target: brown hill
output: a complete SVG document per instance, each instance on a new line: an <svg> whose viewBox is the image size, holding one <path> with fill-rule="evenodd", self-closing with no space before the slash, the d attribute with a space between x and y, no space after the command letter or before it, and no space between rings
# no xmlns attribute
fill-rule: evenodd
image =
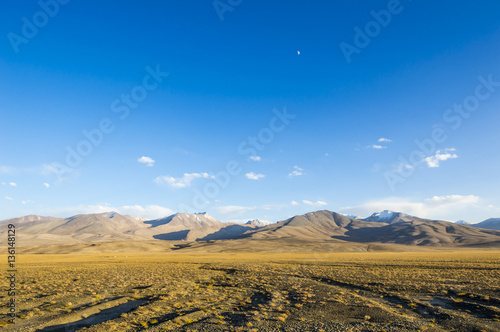
<svg viewBox="0 0 500 332"><path fill-rule="evenodd" d="M329 211L323 210L293 217L283 221L263 227L256 227L251 223L246 225L223 223L205 213L194 214L180 213L164 218L153 220L142 220L112 212L99 214L79 215L64 219L60 218L29 216L2 221L0 224L12 223L16 225L18 246L86 245L98 243L126 241L133 243L148 241L171 241L166 247L176 250L189 248L198 250L221 251L341 251L356 251L375 250L392 246L402 246L463 247L467 246L500 247L500 231L488 230L465 225L459 225L444 221L437 221L408 216L401 217L397 212L388 219L389 224L378 220L373 222L354 219ZM98 248L109 248L104 245Z"/></svg>
<svg viewBox="0 0 500 332"><path fill-rule="evenodd" d="M190 213L180 213L161 219L146 221L145 224L150 224L149 228L138 230L136 234L151 238L162 240L177 241L194 241L213 240L230 239L238 236L249 230L255 229L254 225L239 225L228 223L223 223L206 213L188 214Z"/></svg>
<svg viewBox="0 0 500 332"><path fill-rule="evenodd" d="M387 224L376 222L367 222L349 218L341 214L324 210L309 213L293 217L289 219L273 224L264 227L254 231L250 231L242 236L254 239L291 238L313 240L324 239L328 239L332 240L334 236L339 236L343 235L350 230L364 228L368 229L382 227Z"/></svg>
<svg viewBox="0 0 500 332"><path fill-rule="evenodd" d="M390 224L378 221L374 222L364 221L349 218L343 215L324 210L305 214L301 216L297 216L257 230L248 232L241 237L255 239L281 239L285 238L316 241L329 239L333 241L364 243L389 243L408 245L454 246L483 245L500 246L500 231L489 230L454 224L450 222L429 220L415 217L407 216L408 222L400 219L396 222ZM395 218L401 218L397 214Z"/></svg>
<svg viewBox="0 0 500 332"><path fill-rule="evenodd" d="M391 243L424 246L422 245L445 246L491 245L494 246L500 246L500 231L487 230L464 225L457 225L450 222L442 221L410 221L396 223L373 229L368 229L364 228L355 230L350 230L343 235L335 238L353 242L370 242Z"/></svg>
<svg viewBox="0 0 500 332"><path fill-rule="evenodd" d="M1 221L0 225L12 223L16 226L18 246L37 245L52 245L133 240L137 241L152 240L189 241L205 240L216 240L234 238L249 230L256 229L254 225L239 225L223 223L205 213L192 214L180 213L164 218L153 220L138 219L127 215L123 215L113 212L106 213L77 215L66 219L53 217L27 216ZM4 243L6 239L1 238L0 243Z"/></svg>
<svg viewBox="0 0 500 332"><path fill-rule="evenodd" d="M500 230L500 218L492 218L488 219L476 224L470 224L470 226L475 227L487 229L496 230Z"/></svg>

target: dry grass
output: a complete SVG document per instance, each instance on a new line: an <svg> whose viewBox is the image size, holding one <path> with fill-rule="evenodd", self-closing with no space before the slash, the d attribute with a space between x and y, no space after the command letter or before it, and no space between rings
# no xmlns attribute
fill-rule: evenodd
<svg viewBox="0 0 500 332"><path fill-rule="evenodd" d="M76 323L90 331L125 331L146 330L157 331L218 330L222 329L248 331L255 330L331 330L335 328L359 330L430 330L449 329L464 326L472 330L500 330L500 251L443 251L419 253L238 254L215 254L205 255L165 254L141 255L132 253L112 255L19 255L18 290L19 316L15 327L6 325L5 311L0 316L0 324L6 331L24 327L27 332L50 326L72 327ZM5 278L0 283L1 288L7 287Z"/></svg>

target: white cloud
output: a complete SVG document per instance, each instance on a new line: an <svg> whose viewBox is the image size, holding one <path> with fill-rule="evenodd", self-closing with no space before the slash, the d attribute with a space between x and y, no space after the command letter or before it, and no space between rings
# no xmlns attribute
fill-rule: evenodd
<svg viewBox="0 0 500 332"><path fill-rule="evenodd" d="M50 188L50 184L49 183L45 183L43 184L46 188Z"/></svg>
<svg viewBox="0 0 500 332"><path fill-rule="evenodd" d="M487 205L482 203L480 196L470 195L447 195L445 196L435 196L419 201L396 197L389 197L377 200L368 201L358 206L341 208L339 212L357 215L368 216L375 212L379 212L385 210L389 210L397 212L402 212L407 214L424 218L435 219L451 220L468 219L468 214L477 215L485 212Z"/></svg>
<svg viewBox="0 0 500 332"><path fill-rule="evenodd" d="M390 139L385 138L381 138L377 140L379 141L378 142L382 143L383 142L388 143L393 141Z"/></svg>
<svg viewBox="0 0 500 332"><path fill-rule="evenodd" d="M174 211L168 208L156 205L149 205L144 207L139 205L135 205L131 206L123 206L117 209L120 214L128 214L135 217L140 217L154 219L160 218L164 217L169 216L175 213Z"/></svg>
<svg viewBox="0 0 500 332"><path fill-rule="evenodd" d="M155 160L149 157L144 156L140 158L139 157L138 162L141 163L145 164L149 167L150 167L154 166Z"/></svg>
<svg viewBox="0 0 500 332"><path fill-rule="evenodd" d="M186 184L182 183L181 179L177 179L173 177L169 176L159 176L153 181L158 184L170 184L171 186L179 188L186 187Z"/></svg>
<svg viewBox="0 0 500 332"><path fill-rule="evenodd" d="M57 174L58 172L58 171L54 165L55 164L43 164L41 169L40 172L42 175L46 175Z"/></svg>
<svg viewBox="0 0 500 332"><path fill-rule="evenodd" d="M250 173L246 173L245 175L247 179L255 180L259 180L265 177L265 175L263 174L257 174L253 172L248 172Z"/></svg>
<svg viewBox="0 0 500 332"><path fill-rule="evenodd" d="M10 182L9 185L13 187L17 187L17 183L13 182Z"/></svg>
<svg viewBox="0 0 500 332"><path fill-rule="evenodd" d="M411 170L415 168L413 165L401 162L398 163L394 165L393 166L392 172L396 173L397 174L401 174L407 171Z"/></svg>
<svg viewBox="0 0 500 332"><path fill-rule="evenodd" d="M251 159L249 160L256 161L260 161L263 159L259 156L258 156L254 155L256 156L252 156L248 157Z"/></svg>
<svg viewBox="0 0 500 332"><path fill-rule="evenodd" d="M256 209L256 207L235 206L220 206L222 207L217 207L216 210L217 212L223 215L237 216Z"/></svg>
<svg viewBox="0 0 500 332"><path fill-rule="evenodd" d="M293 206L297 206L300 205L298 202L294 201L293 200L290 204Z"/></svg>
<svg viewBox="0 0 500 332"><path fill-rule="evenodd" d="M123 215L130 215L133 217L141 217L151 219L155 219L160 218L174 214L174 211L168 208L156 205L146 205L148 206L135 205L115 206L105 203L93 205L80 205L46 210L45 213L49 215L57 215L65 217L81 214L102 213L114 211Z"/></svg>
<svg viewBox="0 0 500 332"><path fill-rule="evenodd" d="M37 167L30 170L32 172L47 176L57 176L56 184L59 184L69 179L78 177L81 171L78 169L68 167L55 162L51 164L43 164L41 168Z"/></svg>
<svg viewBox="0 0 500 332"><path fill-rule="evenodd" d="M11 174L15 172L16 171L15 168L6 166L0 166L0 174Z"/></svg>
<svg viewBox="0 0 500 332"><path fill-rule="evenodd" d="M7 200L11 200L11 201L14 199L8 196L4 196L5 199Z"/></svg>
<svg viewBox="0 0 500 332"><path fill-rule="evenodd" d="M299 176L303 175L303 169L297 166L294 166L294 172L293 170L290 174L289 172L289 176L293 177L295 176Z"/></svg>
<svg viewBox="0 0 500 332"><path fill-rule="evenodd" d="M322 201L318 201L314 202L306 200L303 200L302 202L307 205L315 207L325 206L328 205L326 202Z"/></svg>
<svg viewBox="0 0 500 332"><path fill-rule="evenodd" d="M367 148L376 149L385 149L388 147L378 144L375 144L367 146ZM388 143L392 142L392 140L385 138L382 137L377 140L377 142L382 143Z"/></svg>
<svg viewBox="0 0 500 332"><path fill-rule="evenodd" d="M440 150L436 151L436 155L430 156L424 159L424 160L427 164L428 167L432 168L436 168L440 166L440 161L445 161L449 159L455 159L459 157L456 153L452 153L456 150L454 148L450 148L448 149Z"/></svg>
<svg viewBox="0 0 500 332"><path fill-rule="evenodd" d="M206 173L185 173L182 178L176 178L169 176L158 176L154 181L158 184L167 184L175 188L184 188L190 186L191 182L196 179L201 178L210 179L214 179L215 177Z"/></svg>
<svg viewBox="0 0 500 332"><path fill-rule="evenodd" d="M260 208L264 210L270 210L279 209L283 208L283 205L271 204L267 204L269 205L261 205Z"/></svg>
<svg viewBox="0 0 500 332"><path fill-rule="evenodd" d="M431 205L440 206L446 205L463 204L467 205L472 204L478 203L480 199L480 197L479 196L471 195L465 195L467 196L459 195L447 195L445 196L434 196L431 198L425 199L426 202Z"/></svg>
<svg viewBox="0 0 500 332"><path fill-rule="evenodd" d="M110 205L106 203L101 204L91 205L83 205L73 206L54 208L50 208L46 210L45 214L50 215L67 217L79 214L84 214L101 213L114 211L118 212L116 207Z"/></svg>

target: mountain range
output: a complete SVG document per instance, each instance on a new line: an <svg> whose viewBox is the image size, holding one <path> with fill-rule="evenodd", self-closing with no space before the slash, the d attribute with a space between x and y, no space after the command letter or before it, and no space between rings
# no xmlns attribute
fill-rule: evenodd
<svg viewBox="0 0 500 332"><path fill-rule="evenodd" d="M113 212L94 214L82 214L67 218L47 217L32 215L0 221L0 227L13 223L16 227L17 245L21 247L34 246L86 244L93 243L152 241L179 243L179 248L194 247L211 247L224 244L225 247L258 248L271 248L275 246L280 248L303 247L315 248L323 245L331 247L367 248L374 245L437 246L445 247L474 246L500 247L500 218L486 220L482 223L471 225L461 222L454 223L446 221L425 219L398 212L386 211L375 213L366 218L352 217L325 210L321 210L297 216L275 223L271 223L258 220L251 220L243 224L224 223L206 213L179 213L163 218L151 220L123 215ZM7 239L0 239L0 243L4 243Z"/></svg>
<svg viewBox="0 0 500 332"><path fill-rule="evenodd" d="M206 213L189 214L185 213L179 213L163 218L152 220L141 218L134 218L128 215L121 215L115 212L94 214L80 214L68 218L48 217L32 215L0 221L0 225L7 224L15 224L17 235L18 246L57 244L73 244L78 243L141 240L201 241L231 239L257 227L262 227L262 222L255 220L243 225L232 223L223 223Z"/></svg>
<svg viewBox="0 0 500 332"><path fill-rule="evenodd" d="M500 230L500 218L491 218L476 224L470 224L470 226L482 228L487 229L496 230Z"/></svg>

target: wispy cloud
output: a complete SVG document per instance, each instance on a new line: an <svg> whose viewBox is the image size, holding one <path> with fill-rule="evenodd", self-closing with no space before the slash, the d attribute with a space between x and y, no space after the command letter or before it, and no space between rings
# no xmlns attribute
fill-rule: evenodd
<svg viewBox="0 0 500 332"><path fill-rule="evenodd" d="M248 157L250 158L250 160L254 161L258 161L257 162L262 160L263 159L259 156L258 156L254 155L256 156L252 156Z"/></svg>
<svg viewBox="0 0 500 332"><path fill-rule="evenodd" d="M46 183L42 184L46 187L44 188L50 188L50 184L48 183Z"/></svg>
<svg viewBox="0 0 500 332"><path fill-rule="evenodd" d="M302 176L303 174L303 169L297 166L294 166L294 170L290 173L289 172L289 176L294 177L298 176Z"/></svg>
<svg viewBox="0 0 500 332"><path fill-rule="evenodd" d="M81 169L69 168L65 166L55 163L52 164L44 164L40 167L35 167L30 169L29 172L46 176L56 176L55 184L59 184L68 180L72 178L76 178L80 175Z"/></svg>
<svg viewBox="0 0 500 332"><path fill-rule="evenodd" d="M437 206L441 207L447 205L465 204L466 205L478 203L480 200L480 196L470 195L447 195L445 196L434 196L431 198L425 199L425 202L432 206Z"/></svg>
<svg viewBox="0 0 500 332"><path fill-rule="evenodd" d="M256 207L236 206L222 206L216 208L216 211L220 214L227 216L236 216L241 215L249 211L255 210L257 208Z"/></svg>
<svg viewBox="0 0 500 332"><path fill-rule="evenodd" d="M145 164L149 167L150 167L154 166L155 160L149 157L144 156L140 158L138 158L138 162L141 163Z"/></svg>
<svg viewBox="0 0 500 332"><path fill-rule="evenodd" d="M4 196L5 199L8 200L13 201L13 198L12 198L8 196Z"/></svg>
<svg viewBox="0 0 500 332"><path fill-rule="evenodd" d="M318 201L314 202L307 200L303 200L302 202L307 205L314 207L319 207L329 205L326 202L322 201Z"/></svg>
<svg viewBox="0 0 500 332"><path fill-rule="evenodd" d="M0 164L0 174L10 174L15 173L16 169L12 167L5 166L1 166Z"/></svg>
<svg viewBox="0 0 500 332"><path fill-rule="evenodd" d="M260 208L264 210L271 210L280 209L284 207L283 205L273 204L268 204L266 205L261 205Z"/></svg>
<svg viewBox="0 0 500 332"><path fill-rule="evenodd" d="M43 164L41 170L40 169L40 174L45 175L49 175L58 174L59 172L59 171L54 165L50 164Z"/></svg>
<svg viewBox="0 0 500 332"><path fill-rule="evenodd" d="M133 205L129 206L124 206L120 207L116 211L122 214L127 214L131 215L135 217L141 217L154 219L169 216L175 213L174 211L168 208L157 205L150 205L144 206L138 205Z"/></svg>
<svg viewBox="0 0 500 332"><path fill-rule="evenodd" d="M440 161L445 161L450 159L454 159L458 158L458 154L454 153L455 149L453 148L447 148L449 149L440 150L436 151L435 155L427 157L424 160L429 168L436 168L440 166Z"/></svg>
<svg viewBox="0 0 500 332"><path fill-rule="evenodd" d="M293 206L296 206L301 205L299 203L295 201L291 201L291 203L289 203Z"/></svg>
<svg viewBox="0 0 500 332"><path fill-rule="evenodd" d="M391 139L383 138L379 138L378 141L380 143L385 142L383 143L388 143L393 141Z"/></svg>
<svg viewBox="0 0 500 332"><path fill-rule="evenodd" d="M133 217L141 217L151 219L155 219L160 218L174 214L175 212L168 208L157 205L146 205L148 206L135 205L115 206L105 203L99 203L101 204L71 206L53 209L46 209L45 214L66 217L79 214L104 213L114 211L123 215L130 215Z"/></svg>
<svg viewBox="0 0 500 332"><path fill-rule="evenodd" d="M169 176L158 176L154 181L158 184L167 184L175 188L184 188L189 186L193 180L202 178L209 179L214 179L215 177L206 173L186 173L180 178L176 178Z"/></svg>
<svg viewBox="0 0 500 332"><path fill-rule="evenodd" d="M387 147L387 146L379 144L371 144L373 145L368 145L367 148L372 149L380 150L381 149L386 149ZM388 143L392 142L392 140L385 138L382 137L377 140L378 143Z"/></svg>
<svg viewBox="0 0 500 332"><path fill-rule="evenodd" d="M9 185L13 187L17 187L17 183L13 182L10 182Z"/></svg>
<svg viewBox="0 0 500 332"><path fill-rule="evenodd" d="M245 175L247 179L255 180L259 180L265 177L265 175L263 174L257 174L253 172L248 172L250 173L246 173Z"/></svg>

